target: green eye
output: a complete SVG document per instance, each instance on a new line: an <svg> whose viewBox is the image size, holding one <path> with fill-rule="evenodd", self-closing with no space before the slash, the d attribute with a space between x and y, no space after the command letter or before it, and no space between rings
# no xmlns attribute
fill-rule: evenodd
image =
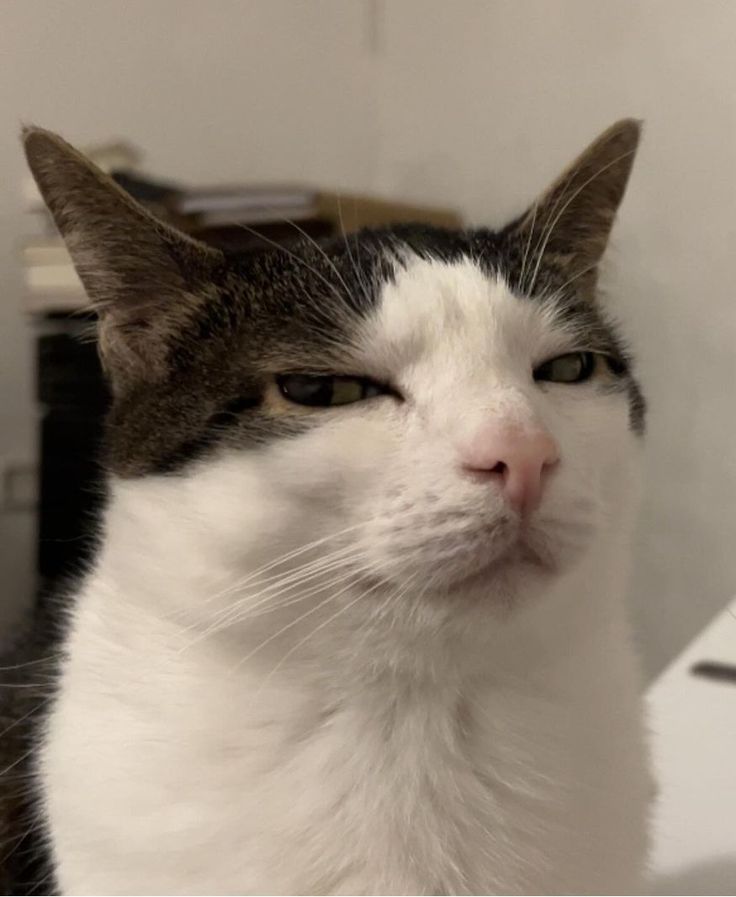
<svg viewBox="0 0 736 897"><path fill-rule="evenodd" d="M293 403L313 407L326 407L351 404L389 392L386 388L366 378L332 375L325 376L301 374L287 374L277 376L277 384L283 396Z"/></svg>
<svg viewBox="0 0 736 897"><path fill-rule="evenodd" d="M597 355L592 352L575 352L559 356L544 363L535 369L533 374L535 381L540 381L569 384L582 382L588 380L594 374L597 364Z"/></svg>

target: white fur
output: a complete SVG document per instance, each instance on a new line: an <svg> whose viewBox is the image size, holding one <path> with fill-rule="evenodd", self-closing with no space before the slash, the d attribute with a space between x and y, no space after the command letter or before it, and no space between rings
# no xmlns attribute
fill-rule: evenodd
<svg viewBox="0 0 736 897"><path fill-rule="evenodd" d="M61 888L66 893L272 894L637 893L644 862L649 787L636 668L622 604L629 524L636 490L638 442L628 429L626 397L586 385L539 387L530 369L550 356L580 347L541 304L518 298L471 263L413 262L402 267L354 346L356 371L393 381L407 401L382 398L324 413L324 425L265 449L210 457L179 475L113 482L102 553L76 600L59 694L44 739L41 774ZM558 440L562 457L527 537L558 566L554 574L520 563L504 563L519 530L490 485L461 475L457 445L493 415L542 423Z"/></svg>

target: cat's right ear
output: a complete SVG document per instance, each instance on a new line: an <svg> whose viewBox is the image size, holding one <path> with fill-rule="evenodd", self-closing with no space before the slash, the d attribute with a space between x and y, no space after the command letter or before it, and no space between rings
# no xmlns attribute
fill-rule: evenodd
<svg viewBox="0 0 736 897"><path fill-rule="evenodd" d="M589 145L537 200L526 214L507 228L507 237L513 241L520 261L517 286L522 293L532 293L540 288L543 275L547 274L552 290L565 285L590 301L594 298L598 266L607 245L616 214L625 192L640 138L641 123L632 119L624 119L611 126Z"/></svg>
<svg viewBox="0 0 736 897"><path fill-rule="evenodd" d="M193 240L156 219L79 152L55 134L36 128L26 128L22 136L27 160L45 202L67 246L76 269L99 318L99 344L103 362L116 393L142 382L160 379L166 375L168 355L173 351L176 335L206 299L211 274L222 262L222 253Z"/></svg>

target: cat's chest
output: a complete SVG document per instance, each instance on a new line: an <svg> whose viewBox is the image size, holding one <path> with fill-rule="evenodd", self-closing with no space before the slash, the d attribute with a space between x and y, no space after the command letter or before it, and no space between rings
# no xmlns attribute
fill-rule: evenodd
<svg viewBox="0 0 736 897"><path fill-rule="evenodd" d="M69 890L105 889L110 862L90 863L91 855L111 857L114 876L121 874L116 858L122 854L133 860L126 869L128 888L168 892L321 892L436 893L486 890L498 869L515 870L518 832L547 829L545 852L558 838L551 830L568 777L569 757L549 753L550 740L560 729L538 709L534 726L540 749L525 738L520 711L501 697L474 693L471 701L441 692L397 696L389 688L326 703L295 681L291 688L265 689L243 677L233 680L189 682L186 690L173 689L166 703L131 698L129 689L101 693L92 685L63 692L51 724L44 765L53 835ZM537 848L527 847L525 864Z"/></svg>

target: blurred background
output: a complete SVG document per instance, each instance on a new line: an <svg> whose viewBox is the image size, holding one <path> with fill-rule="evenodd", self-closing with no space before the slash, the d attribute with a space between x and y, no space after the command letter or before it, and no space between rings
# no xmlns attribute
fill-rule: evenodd
<svg viewBox="0 0 736 897"><path fill-rule="evenodd" d="M716 0L508 0L174 0L4 0L0 7L0 500L0 634L33 602L40 579L38 485L43 453L63 444L69 467L46 473L47 505L74 479L75 417L60 418L44 433L43 414L64 396L48 394L49 380L72 384L86 376L47 335L59 334L59 309L38 304L45 276L42 257L23 255L24 240L50 238L33 205L18 139L21 122L40 123L84 147L122 141L123 165L175 184L295 184L455 212L470 224L500 225L522 209L597 133L621 116L637 116L646 121L645 137L608 257L603 284L640 361L640 373L650 405L645 499L637 534L630 602L647 671L658 672L736 592L736 460L734 247L736 226L736 3Z"/></svg>

